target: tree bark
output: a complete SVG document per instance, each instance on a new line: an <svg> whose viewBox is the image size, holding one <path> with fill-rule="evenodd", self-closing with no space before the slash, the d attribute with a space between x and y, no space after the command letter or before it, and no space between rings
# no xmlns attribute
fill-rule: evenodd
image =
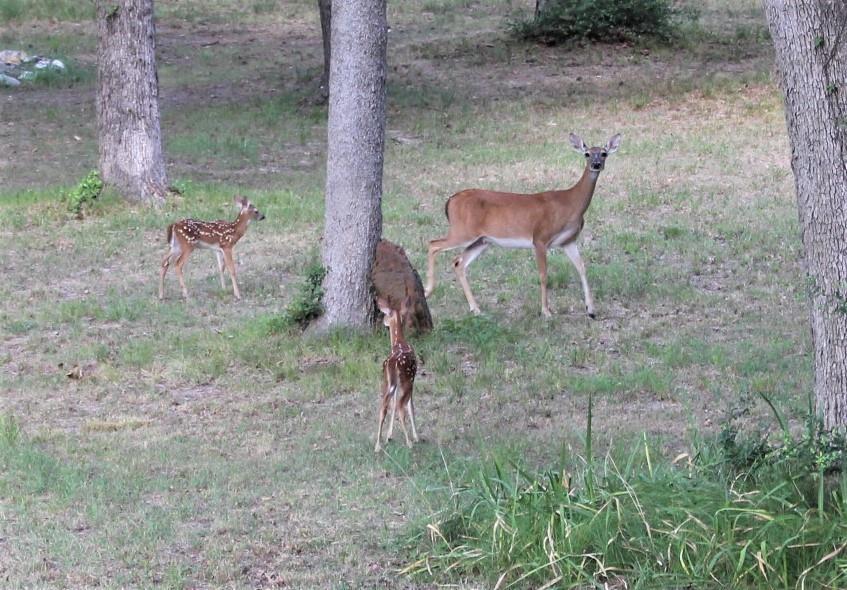
<svg viewBox="0 0 847 590"><path fill-rule="evenodd" d="M534 15L535 20L539 20L543 15L547 8L548 0L536 0L535 10Z"/></svg>
<svg viewBox="0 0 847 590"><path fill-rule="evenodd" d="M162 145L158 96L158 81L155 57L155 32L153 0L97 0L98 57L97 123L99 143L99 166L103 182L114 187L128 199L153 204L163 204L166 195L167 179Z"/></svg>
<svg viewBox="0 0 847 590"><path fill-rule="evenodd" d="M374 321L370 274L382 223L381 208L385 115L386 43L387 37L386 0L347 0L335 4L332 19L331 89L329 105L325 226L323 258L327 273L324 283L324 314L318 326L325 328L343 326L366 328Z"/></svg>
<svg viewBox="0 0 847 590"><path fill-rule="evenodd" d="M324 64L321 79L318 99L321 104L326 103L329 97L329 80L331 64L331 29L332 7L332 0L318 0L322 35Z"/></svg>
<svg viewBox="0 0 847 590"><path fill-rule="evenodd" d="M826 429L847 427L847 50L842 35L847 13L842 0L762 0L775 48L777 68L784 97L802 239L809 285L811 329L815 353L815 380L814 389L816 408Z"/></svg>

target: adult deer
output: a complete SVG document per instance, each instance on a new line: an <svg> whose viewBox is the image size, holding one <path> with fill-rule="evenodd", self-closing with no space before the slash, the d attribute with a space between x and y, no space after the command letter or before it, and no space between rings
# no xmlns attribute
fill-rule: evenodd
<svg viewBox="0 0 847 590"><path fill-rule="evenodd" d="M586 166L579 181L569 189L548 191L534 194L519 194L476 189L465 190L451 196L444 205L449 224L448 236L430 241L428 253L428 274L425 292L428 297L432 293L435 283L434 265L435 255L443 250L464 247L464 251L454 259L453 266L472 312L479 315L480 310L468 284L465 272L468 266L492 244L508 248L533 248L540 273L542 314L550 318L547 294L547 251L553 247L562 247L579 274L588 315L595 318L595 311L583 263L576 242L584 224L584 215L590 204L600 172L604 169L606 158L620 147L620 134L614 135L604 147L588 147L580 137L572 133L569 137L571 145L586 157Z"/></svg>
<svg viewBox="0 0 847 590"><path fill-rule="evenodd" d="M253 220L262 220L266 217L245 197L235 196L234 201L239 208L239 214L234 222L219 220L210 222L191 219L185 219L167 226L167 240L169 244L169 250L162 260L160 277L159 298L164 299L164 279L172 260L181 286L183 297L189 298L183 275L183 268L193 250L199 248L213 250L217 259L218 269L222 288L226 288L223 271L225 265L230 276L236 300L241 298L236 279L236 268L232 254L233 248L246 232L249 225Z"/></svg>
<svg viewBox="0 0 847 590"><path fill-rule="evenodd" d="M407 296L399 310L390 307L388 302L382 298L377 299L378 306L384 315L384 325L388 327L391 346L390 355L384 360L379 416L379 424L374 452L381 451L382 430L385 419L390 407L391 414L386 439L391 440L395 416L397 414L404 433L407 446L411 448L412 444L405 423L408 416L414 441L418 441L414 417L413 387L417 366L415 354L412 348L406 341L403 334L402 318L406 316L412 304L412 298Z"/></svg>

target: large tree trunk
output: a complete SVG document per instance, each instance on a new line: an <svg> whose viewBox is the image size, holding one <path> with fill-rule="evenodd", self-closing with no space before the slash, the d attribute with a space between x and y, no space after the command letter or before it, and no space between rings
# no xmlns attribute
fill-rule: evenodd
<svg viewBox="0 0 847 590"><path fill-rule="evenodd" d="M318 0L323 46L323 51L324 63L318 95L319 102L324 103L328 102L329 92L329 79L331 64L331 28L332 0Z"/></svg>
<svg viewBox="0 0 847 590"><path fill-rule="evenodd" d="M847 422L847 125L847 39L841 38L847 12L842 0L762 0L776 51L776 62L785 99L785 107L806 265L810 287L811 329L815 352L815 402L826 428L844 427Z"/></svg>
<svg viewBox="0 0 847 590"><path fill-rule="evenodd" d="M167 180L162 146L158 97L158 82L155 59L155 34L153 0L97 0L98 63L97 121L99 144L99 163L102 180L107 184L113 186L128 199L157 204L164 202Z"/></svg>
<svg viewBox="0 0 847 590"><path fill-rule="evenodd" d="M386 0L347 0L335 4L332 19L331 89L329 107L325 226L323 258L327 273L324 283L324 315L321 321L321 327L347 326L365 328L374 320L370 276L376 246L381 234L381 207L385 114L386 45L387 36Z"/></svg>

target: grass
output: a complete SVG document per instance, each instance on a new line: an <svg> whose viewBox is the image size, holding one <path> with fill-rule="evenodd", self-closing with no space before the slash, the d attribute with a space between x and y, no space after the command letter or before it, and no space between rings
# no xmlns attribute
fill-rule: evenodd
<svg viewBox="0 0 847 590"><path fill-rule="evenodd" d="M564 454L557 467L538 473L517 457L507 464L496 460L469 473L467 482L450 479L444 487L431 493L447 497L435 503L446 507L408 541L421 555L404 570L427 579L461 580L469 576L484 578L490 588L623 586L636 588L719 587L767 588L810 587L841 587L845 582L844 542L847 504L847 477L842 473L829 482L814 473L791 473L785 462L736 472L726 452L716 443L703 444L694 457L682 456L671 462L644 442L628 452L609 451L601 458ZM805 486L821 489L819 495L805 493Z"/></svg>
<svg viewBox="0 0 847 590"><path fill-rule="evenodd" d="M593 395L597 456L610 452L626 482L643 470L643 456L619 455L621 444L647 435L669 457L694 450L698 433L716 433L726 417L738 415L746 428L770 422L767 410L749 400L769 394L794 428L804 413L812 363L789 162L780 99L769 78L770 54L752 3L703 2L702 31L680 48L597 46L562 50L514 42L502 25L532 3L411 0L389 4L392 26L384 205L384 234L404 247L417 269L424 269L426 242L446 231L443 199L469 185L525 192L569 185L578 177L582 160L565 143L572 129L594 145L620 131L624 141L600 179L580 243L600 319L585 318L578 276L561 253L550 255L551 321L541 320L536 266L530 252L492 249L472 265L468 277L485 315L472 318L445 256L438 258L433 334L411 340L422 361L415 394L423 442L411 451L396 443L373 457L376 395L388 338L384 332L316 338L279 329L278 321L296 298L319 249L323 218L325 110L307 103L322 62L316 11L312 2L262 3L183 0L157 4L163 127L171 179L183 192L160 211L137 208L104 193L76 220L62 199L97 162L92 78L6 91L0 121L12 157L0 161L0 233L9 245L0 283L0 461L0 576L9 587L296 587L430 587L451 577L397 577L414 558L400 542L441 508L442 487L511 461L533 477L561 459L561 449L579 444L589 394ZM236 247L242 303L219 285L213 256L197 251L186 267L191 300L181 301L175 277L168 276L165 302L155 299L166 225L181 217L233 218L232 195L245 193L266 215ZM62 56L75 67L94 72L94 31L83 15L45 22L37 1L0 27L2 44ZM661 479L644 483L645 495L692 472L662 464ZM491 579L483 571L468 574L467 588Z"/></svg>
<svg viewBox="0 0 847 590"><path fill-rule="evenodd" d="M93 3L83 2L76 2L72 0L1 0L0 5L0 23L11 21L22 21L38 19L66 21L80 21L94 18L95 11Z"/></svg>

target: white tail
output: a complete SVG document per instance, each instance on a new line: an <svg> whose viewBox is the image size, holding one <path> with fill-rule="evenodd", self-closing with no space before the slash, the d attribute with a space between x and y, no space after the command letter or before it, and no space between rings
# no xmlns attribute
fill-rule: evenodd
<svg viewBox="0 0 847 590"><path fill-rule="evenodd" d="M593 318L595 313L583 263L576 242L584 223L584 215L590 204L599 174L603 170L607 156L618 149L621 138L619 134L614 135L605 146L588 148L581 138L572 133L569 138L572 146L586 157L586 167L579 181L569 189L530 194L518 194L475 189L464 190L450 197L444 208L450 225L447 237L429 242L426 296L431 295L435 284L434 264L436 253L463 246L465 251L454 259L453 266L472 312L481 313L466 278L466 268L492 244L508 248L534 248L540 276L542 313L546 317L550 316L547 295L547 251L553 247L562 247L579 273L588 315Z"/></svg>
<svg viewBox="0 0 847 590"><path fill-rule="evenodd" d="M380 309L385 315L383 324L389 328L391 348L389 356L384 360L379 416L379 423L374 452L379 452L381 448L382 430L386 415L390 408L391 414L386 439L391 439L395 416L397 414L404 433L407 446L412 446L406 426L406 417L408 416L412 433L412 438L416 443L419 439L417 434L414 415L413 388L417 365L414 351L406 341L403 334L402 317L405 317L412 303L411 297L407 296L399 310L390 307L387 301L381 298L377 301Z"/></svg>
<svg viewBox="0 0 847 590"><path fill-rule="evenodd" d="M168 226L167 231L168 251L161 263L159 298L164 298L164 279L171 262L174 261L174 268L179 280L184 298L189 297L183 274L183 268L192 251L196 248L212 249L216 255L220 279L222 288L226 288L223 271L225 265L230 275L235 298L240 299L240 293L236 279L236 269L233 259L232 252L235 245L245 233L251 221L265 219L264 215L245 197L235 197L234 201L239 208L239 214L234 222L222 221L203 221L191 219L185 219Z"/></svg>

